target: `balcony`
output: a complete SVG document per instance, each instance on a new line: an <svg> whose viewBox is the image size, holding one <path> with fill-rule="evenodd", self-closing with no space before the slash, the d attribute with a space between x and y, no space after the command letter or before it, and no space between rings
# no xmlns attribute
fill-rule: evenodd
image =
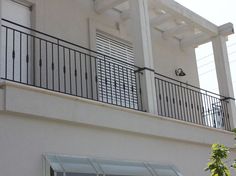
<svg viewBox="0 0 236 176"><path fill-rule="evenodd" d="M2 22L2 70L4 70L2 74L2 79L61 93L93 100L114 105L145 112L143 89L143 70L145 69L103 54L41 32L28 28L5 19ZM158 115L197 124L214 128L220 128L226 130L231 130L227 104L227 97L222 96L199 88L173 79L155 72L155 85Z"/></svg>

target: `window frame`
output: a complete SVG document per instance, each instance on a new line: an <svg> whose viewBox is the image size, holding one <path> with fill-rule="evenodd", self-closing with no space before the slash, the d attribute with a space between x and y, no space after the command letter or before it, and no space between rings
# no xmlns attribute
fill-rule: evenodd
<svg viewBox="0 0 236 176"><path fill-rule="evenodd" d="M127 60L124 60L118 59L117 58L118 62L122 62L130 64L130 66L135 64L135 52L133 47L133 43L129 35L122 30L123 28L116 29L115 27L107 24L107 25L92 18L88 18L89 28L89 39L90 49L94 51L99 52L97 49L97 34L101 34L106 36L106 37L123 44L128 46L132 48L133 52L133 63L127 62ZM115 90L114 92L118 94L118 96L114 95L114 96L105 95L104 91L101 91L101 88L99 88L98 92L96 92L98 99L103 102L108 102L112 104L128 108L135 109L139 109L140 107L139 101L138 101L140 97L136 83L138 81L132 79L136 79L136 75L133 75L130 70L131 70L128 65L127 70L125 67L127 66L123 65L125 70L130 76L125 75L125 79L130 80L132 80L130 84L126 84L124 85L129 85L125 88L126 93L117 93ZM111 24L116 24L114 21L109 23ZM124 92L119 88L118 92ZM114 87L112 85L111 83L110 87ZM103 92L101 97L101 92ZM99 58L99 54L97 54L98 56ZM104 94L105 96L102 95Z"/></svg>
<svg viewBox="0 0 236 176"><path fill-rule="evenodd" d="M133 172L130 174L129 173L130 168L128 169L127 173L123 174L116 174L106 173L106 172L103 168L102 164L110 165L111 166L111 170L119 166L119 170L121 173L126 171L121 169L123 168L131 167L139 167L146 170L149 176L163 176L158 174L158 169L161 170L165 170L170 171L176 175L172 175L174 176L183 176L177 168L176 166L169 164L161 164L152 162L140 161L119 160L109 159L99 158L95 158L83 156L72 156L68 155L50 154L44 154L43 157L43 161L44 165L43 170L44 176L57 176L57 173L62 173L63 176L64 176L68 175L65 173L72 174L85 174L97 176L139 176L141 175L132 174ZM88 173L73 172L69 171L66 167L63 167L64 163L62 162L63 158L66 158L68 163L68 159L70 159L73 161L70 163L74 164L74 160L78 159L79 160L86 160L90 166L95 171L92 173ZM55 164L55 159L51 160L54 156L58 162L57 164L61 167L61 170L57 170L53 168L52 163L53 161ZM114 173L118 171L114 170Z"/></svg>

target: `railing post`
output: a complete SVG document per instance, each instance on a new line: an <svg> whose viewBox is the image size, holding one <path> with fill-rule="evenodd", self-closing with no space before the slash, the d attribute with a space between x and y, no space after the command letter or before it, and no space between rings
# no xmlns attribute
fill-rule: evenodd
<svg viewBox="0 0 236 176"><path fill-rule="evenodd" d="M0 33L0 80L2 78L4 69L3 70L4 66L3 64L2 49L2 19L1 21L2 17L2 0L0 0L0 30L1 28Z"/></svg>
<svg viewBox="0 0 236 176"><path fill-rule="evenodd" d="M149 19L148 8L148 1L146 0L129 0L131 11L131 18L133 25L133 30L132 34L135 54L135 64L139 66L139 67L148 68L143 70L142 71L141 85L142 91L143 110L148 112L157 114L157 105L155 88L154 71L152 70L154 67L153 63L152 48Z"/></svg>
<svg viewBox="0 0 236 176"><path fill-rule="evenodd" d="M233 98L234 97L233 86L231 77L230 68L226 43L226 38L223 36L218 36L214 38L213 38L212 42L214 55L216 70L218 82L219 90L220 94L226 97L231 97L226 101L228 101L228 105L227 106L230 120L231 128L231 129L236 128L236 109L235 102Z"/></svg>

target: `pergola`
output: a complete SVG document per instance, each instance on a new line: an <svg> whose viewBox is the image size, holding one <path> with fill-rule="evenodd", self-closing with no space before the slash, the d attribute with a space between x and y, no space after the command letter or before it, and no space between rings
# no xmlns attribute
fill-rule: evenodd
<svg viewBox="0 0 236 176"><path fill-rule="evenodd" d="M209 21L188 9L176 2L172 0L148 0L148 11L150 23L150 26L158 31L162 32L163 38L167 39L171 37L175 38L180 41L181 48L184 48L189 46L196 47L200 45L211 41L215 37L219 35L223 36L227 36L233 34L234 32L232 23L227 23L221 26L217 26ZM119 11L121 15L121 20L126 20L131 18L131 10L130 4L128 0L108 0L110 1L102 0L95 0L95 8L96 12L101 14L110 9L114 9Z"/></svg>
<svg viewBox="0 0 236 176"><path fill-rule="evenodd" d="M144 68L144 77L146 87L144 92L146 99L144 104L147 105L146 109L150 112L157 113L156 98L154 87L155 87L153 80L154 75L153 71L153 65L152 46L150 28L153 28L162 33L162 37L165 39L173 38L179 41L180 49L184 49L190 47L196 48L198 46L208 42L212 42L214 56L217 76L220 94L228 97L229 107L229 114L231 118L231 124L236 125L236 113L233 89L226 43L228 36L234 33L233 23L229 23L219 26L216 25L181 5L173 0L98 0L94 0L94 9L99 15L110 9L113 9L120 12L120 20L126 20L131 19L132 23L134 39L133 43L135 51L135 57L137 65Z"/></svg>

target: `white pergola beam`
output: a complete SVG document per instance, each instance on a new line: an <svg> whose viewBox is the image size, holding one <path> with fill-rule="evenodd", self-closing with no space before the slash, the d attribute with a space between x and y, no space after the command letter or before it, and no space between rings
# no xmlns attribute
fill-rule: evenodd
<svg viewBox="0 0 236 176"><path fill-rule="evenodd" d="M185 48L190 46L192 47L196 47L200 45L211 41L213 37L222 36L227 37L229 35L233 34L234 32L233 24L231 23L227 23L219 27L217 27L218 32L219 33L213 36L212 36L206 33L202 32L198 34L191 36L193 37L187 38L186 38L180 41L180 44L182 48Z"/></svg>
<svg viewBox="0 0 236 176"><path fill-rule="evenodd" d="M227 36L233 34L234 34L234 28L232 23L227 23L218 27L219 33L221 36Z"/></svg>
<svg viewBox="0 0 236 176"><path fill-rule="evenodd" d="M164 39L166 39L172 37L176 35L178 35L190 30L190 26L189 26L186 24L180 24L182 25L178 25L175 27L163 32L163 34L162 34Z"/></svg>
<svg viewBox="0 0 236 176"><path fill-rule="evenodd" d="M101 13L105 12L105 11L113 8L127 1L128 0L95 0L94 5L95 10L97 13Z"/></svg>
<svg viewBox="0 0 236 176"><path fill-rule="evenodd" d="M182 49L183 47L183 49L187 47L196 47L200 45L208 42L212 40L211 39L212 37L204 33L198 33L200 34L196 34L188 38L185 38L180 41L180 45Z"/></svg>
<svg viewBox="0 0 236 176"><path fill-rule="evenodd" d="M150 23L152 27L155 27L159 25L164 23L172 18L170 14L164 14L160 15L150 20Z"/></svg>
<svg viewBox="0 0 236 176"><path fill-rule="evenodd" d="M124 19L124 21L129 19L131 15L130 14L130 9L122 11L121 15L120 16L123 21Z"/></svg>
<svg viewBox="0 0 236 176"><path fill-rule="evenodd" d="M214 24L205 19L197 14L188 9L183 6L172 0L153 0L158 8L160 8L164 10L172 15L176 18L182 19L182 20L191 25L194 26L200 30L200 31L205 32L212 36L216 36L218 33L218 27Z"/></svg>

